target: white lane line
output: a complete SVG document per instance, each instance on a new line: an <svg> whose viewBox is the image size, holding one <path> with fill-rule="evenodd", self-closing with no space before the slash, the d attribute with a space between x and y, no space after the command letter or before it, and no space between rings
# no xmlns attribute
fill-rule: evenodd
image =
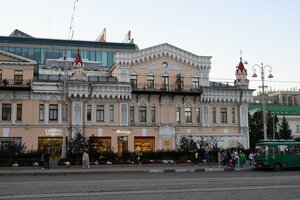
<svg viewBox="0 0 300 200"><path fill-rule="evenodd" d="M207 188L201 188L179 189L173 189L153 190L149 190L127 191L116 191L100 192L96 192L88 191L90 192L70 193L63 193L41 194L32 194L14 195L0 196L0 199L23 199L48 198L52 198L73 197L77 197L98 196L119 195L133 195L146 194L171 193L192 192L211 192L218 191L216 192L225 191L231 191L252 190L256 190L277 189L296 189L300 188L300 185L274 185L272 186L253 186L233 187L229 187Z"/></svg>

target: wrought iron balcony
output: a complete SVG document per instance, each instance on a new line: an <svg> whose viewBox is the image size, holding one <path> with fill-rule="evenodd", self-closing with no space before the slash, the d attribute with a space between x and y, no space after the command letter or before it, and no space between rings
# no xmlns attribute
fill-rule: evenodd
<svg viewBox="0 0 300 200"><path fill-rule="evenodd" d="M3 79L0 83L0 90L23 90L30 91L31 89L31 80L18 79Z"/></svg>
<svg viewBox="0 0 300 200"><path fill-rule="evenodd" d="M174 85L162 84L131 84L132 88L132 93L135 94L141 94L156 95L160 95L162 94L176 96L174 95L194 96L200 96L203 92L203 88L201 87L193 88L192 85L185 85L182 87L178 87Z"/></svg>

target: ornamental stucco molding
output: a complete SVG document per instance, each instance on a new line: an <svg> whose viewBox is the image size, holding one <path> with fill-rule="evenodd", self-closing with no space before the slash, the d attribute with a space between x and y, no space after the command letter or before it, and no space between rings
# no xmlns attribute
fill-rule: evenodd
<svg viewBox="0 0 300 200"><path fill-rule="evenodd" d="M211 56L199 56L186 51L166 43L140 50L132 52L117 52L116 55L116 61L119 65L124 67L125 66L131 64L143 62L147 62L153 60L157 60L158 58L165 57L176 60L194 68L200 70L210 70L211 66Z"/></svg>
<svg viewBox="0 0 300 200"><path fill-rule="evenodd" d="M238 102L251 103L253 100L252 91L243 91L242 96L240 90L218 90L204 89L204 91L202 95L201 96L201 101L209 103L210 102Z"/></svg>

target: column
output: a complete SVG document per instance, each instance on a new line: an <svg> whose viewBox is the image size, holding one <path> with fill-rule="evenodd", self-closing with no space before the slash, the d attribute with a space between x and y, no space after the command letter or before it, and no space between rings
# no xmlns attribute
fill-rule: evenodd
<svg viewBox="0 0 300 200"><path fill-rule="evenodd" d="M47 101L45 101L44 114L44 120L45 124L48 124L49 120L49 102Z"/></svg>
<svg viewBox="0 0 300 200"><path fill-rule="evenodd" d="M12 109L11 113L12 111L12 116L11 121L12 119L12 124L15 124L16 120L17 105L15 100L14 99L12 105Z"/></svg>

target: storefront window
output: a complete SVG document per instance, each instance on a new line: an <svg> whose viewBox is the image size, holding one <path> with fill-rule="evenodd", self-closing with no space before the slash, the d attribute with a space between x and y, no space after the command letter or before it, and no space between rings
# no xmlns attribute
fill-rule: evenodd
<svg viewBox="0 0 300 200"><path fill-rule="evenodd" d="M98 153L100 152L104 152L111 151L111 137L97 137L93 136L89 138L90 142L91 146L92 144L93 150L93 151Z"/></svg>
<svg viewBox="0 0 300 200"><path fill-rule="evenodd" d="M134 148L135 150L139 150L143 152L153 152L154 150L155 138L153 137L135 137L134 140Z"/></svg>
<svg viewBox="0 0 300 200"><path fill-rule="evenodd" d="M39 151L43 152L47 152L46 151L50 153L52 159L59 159L61 155L61 151L62 143L63 140L62 137L39 137L38 140L38 147Z"/></svg>

